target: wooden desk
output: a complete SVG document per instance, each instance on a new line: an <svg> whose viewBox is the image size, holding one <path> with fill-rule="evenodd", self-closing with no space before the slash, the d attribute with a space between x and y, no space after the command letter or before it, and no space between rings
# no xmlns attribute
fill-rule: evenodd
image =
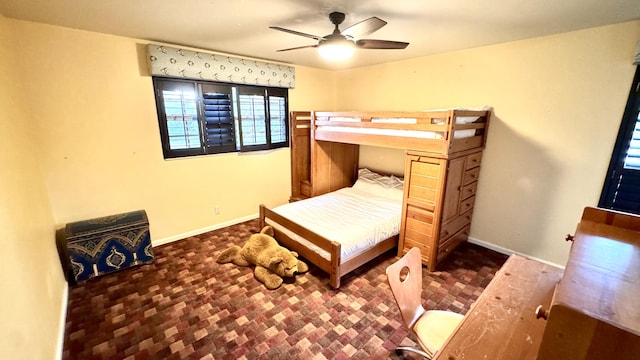
<svg viewBox="0 0 640 360"><path fill-rule="evenodd" d="M573 242L565 271L515 255L511 256L434 358L440 360L499 359L538 360L635 360L640 359L640 309L638 300L640 296L640 216L587 207L584 211L575 235L567 238ZM536 319L537 314L548 320Z"/></svg>
<svg viewBox="0 0 640 360"><path fill-rule="evenodd" d="M433 359L444 360L481 359L500 360L519 360L536 359L546 323L543 319L536 319L535 310L538 305L551 303L554 290L563 273L561 269L513 254L507 261L471 308L459 326Z"/></svg>

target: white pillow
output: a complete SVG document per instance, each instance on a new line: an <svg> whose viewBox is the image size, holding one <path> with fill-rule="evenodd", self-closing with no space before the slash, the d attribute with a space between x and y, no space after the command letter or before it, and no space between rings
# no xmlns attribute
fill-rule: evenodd
<svg viewBox="0 0 640 360"><path fill-rule="evenodd" d="M394 200L398 202L402 202L403 198L403 188L385 188L385 190L383 194L383 197L388 198L386 199Z"/></svg>
<svg viewBox="0 0 640 360"><path fill-rule="evenodd" d="M393 175L387 176L382 175L365 168L358 170L358 179L352 188L385 198L401 202L403 198L403 190L404 182L402 178L399 178Z"/></svg>
<svg viewBox="0 0 640 360"><path fill-rule="evenodd" d="M352 187L354 189L365 192L372 195L381 197L399 202L402 202L403 196L403 188L393 187L385 187L379 184L375 183L368 182L362 179L358 179Z"/></svg>
<svg viewBox="0 0 640 360"><path fill-rule="evenodd" d="M393 175L389 176L391 177L394 183L394 186L391 187L396 188L398 188L402 190L404 186L404 182L403 178L399 178Z"/></svg>
<svg viewBox="0 0 640 360"><path fill-rule="evenodd" d="M366 181L362 179L358 179L352 187L354 189L378 196L382 197L384 192L386 188L384 187L379 184Z"/></svg>
<svg viewBox="0 0 640 360"><path fill-rule="evenodd" d="M363 168L358 170L358 179L370 183L377 184L386 188L403 188L403 180L392 175L390 176L385 176L374 172L365 168Z"/></svg>

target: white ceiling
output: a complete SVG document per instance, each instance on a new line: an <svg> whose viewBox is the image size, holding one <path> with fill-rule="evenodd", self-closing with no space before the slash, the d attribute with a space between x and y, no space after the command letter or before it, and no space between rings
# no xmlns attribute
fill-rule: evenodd
<svg viewBox="0 0 640 360"><path fill-rule="evenodd" d="M253 57L318 68L341 69L363 66L522 39L640 19L640 1L635 0L369 0L119 0L0 0L0 13L9 18L21 19L147 40L193 47L232 54ZM331 11L341 11L348 15L340 29L375 15L389 24L366 38L410 42L405 50L358 50L352 59L339 63L329 63L318 56L316 49L311 48L277 53L278 49L315 44L315 40L269 29L268 26L278 26L310 34L322 36L332 33L333 28L327 16Z"/></svg>

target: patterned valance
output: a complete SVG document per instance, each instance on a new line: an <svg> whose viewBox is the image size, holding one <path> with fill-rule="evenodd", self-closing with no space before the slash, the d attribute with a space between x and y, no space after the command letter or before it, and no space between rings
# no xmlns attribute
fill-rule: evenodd
<svg viewBox="0 0 640 360"><path fill-rule="evenodd" d="M147 48L150 70L152 75L197 79L243 84L290 88L295 88L295 68L290 66L218 54L202 51L196 51L165 46L149 44Z"/></svg>

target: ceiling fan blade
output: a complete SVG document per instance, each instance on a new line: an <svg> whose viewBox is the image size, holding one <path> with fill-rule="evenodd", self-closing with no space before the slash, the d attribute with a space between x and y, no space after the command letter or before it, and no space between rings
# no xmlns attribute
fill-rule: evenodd
<svg viewBox="0 0 640 360"><path fill-rule="evenodd" d="M306 46L302 46L290 48L282 49L276 51L279 52L294 50L306 48L315 48L319 46L317 45L308 45Z"/></svg>
<svg viewBox="0 0 640 360"><path fill-rule="evenodd" d="M364 36L369 35L378 30L387 24L387 22L377 17L372 17L352 25L345 29L341 33L345 36L349 36L356 39Z"/></svg>
<svg viewBox="0 0 640 360"><path fill-rule="evenodd" d="M284 28L275 26L271 26L268 28L281 31L305 37L314 39L319 41L320 40L324 38L319 36L304 33Z"/></svg>
<svg viewBox="0 0 640 360"><path fill-rule="evenodd" d="M407 47L410 43L404 42L382 40L366 39L356 40L356 46L360 48L367 49L403 49Z"/></svg>

